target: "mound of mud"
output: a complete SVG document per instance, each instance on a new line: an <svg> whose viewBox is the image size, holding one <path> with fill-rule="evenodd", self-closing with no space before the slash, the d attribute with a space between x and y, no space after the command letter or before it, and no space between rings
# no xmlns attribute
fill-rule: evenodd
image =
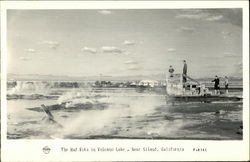
<svg viewBox="0 0 250 162"><path fill-rule="evenodd" d="M49 99L58 99L58 96L54 96L54 95L49 96L38 94L27 95L21 94L7 94L7 100L14 100L21 99L30 100L34 100Z"/></svg>
<svg viewBox="0 0 250 162"><path fill-rule="evenodd" d="M88 103L81 103L75 104L71 106L67 107L66 106L65 107L66 103L61 103L63 104L58 104L47 106L48 110L53 111L67 111L71 112L69 111L84 110L102 110L108 107L110 105L107 103L94 103L96 104ZM44 110L40 107L35 107L33 108L26 108L26 109L39 112L41 112Z"/></svg>

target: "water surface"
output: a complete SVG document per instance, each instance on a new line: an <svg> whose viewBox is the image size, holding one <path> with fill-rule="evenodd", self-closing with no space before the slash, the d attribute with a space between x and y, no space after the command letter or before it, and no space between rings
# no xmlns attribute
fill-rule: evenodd
<svg viewBox="0 0 250 162"><path fill-rule="evenodd" d="M22 90L8 90L9 94L20 94L29 95L34 94L53 95L58 98L28 99L9 99L7 103L8 109L8 132L7 134L9 139L121 139L192 139L225 140L239 140L243 138L239 131L241 125L242 127L242 102L236 102L197 103L177 103L173 105L166 102L164 93L160 93L148 90L144 91L139 91L135 88L53 88L49 89L40 89L37 93L33 88L32 92L25 92ZM31 108L40 107L41 104L50 105L60 104L67 101L66 109L51 111L56 122L63 126L60 127L56 124L49 123L42 118L46 116L44 112L39 112L26 109ZM80 109L71 109L83 104L92 106ZM239 96L242 92L237 92Z"/></svg>

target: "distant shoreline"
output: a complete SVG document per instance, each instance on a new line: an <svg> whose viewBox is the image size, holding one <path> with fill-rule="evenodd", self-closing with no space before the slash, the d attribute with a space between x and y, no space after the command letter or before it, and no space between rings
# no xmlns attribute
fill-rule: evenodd
<svg viewBox="0 0 250 162"><path fill-rule="evenodd" d="M10 80L23 81L60 81L64 82L69 81L76 82L95 81L99 80L110 81L133 81L148 80L165 81L166 79L166 75L165 73L161 73L150 75L145 75L125 76L104 76L106 75L98 76L70 76L64 75L66 76L47 75L29 74L22 75L20 74L14 74L11 73L7 74L7 80L12 81ZM243 80L243 76L232 76L228 75L229 81L241 81ZM215 78L211 77L192 77L199 81L203 82L204 81L211 81ZM223 79L223 77L219 77L221 78L222 81Z"/></svg>

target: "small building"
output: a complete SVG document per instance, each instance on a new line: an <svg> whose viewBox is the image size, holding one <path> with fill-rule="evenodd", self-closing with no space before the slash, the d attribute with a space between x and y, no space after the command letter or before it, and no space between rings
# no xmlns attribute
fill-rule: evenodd
<svg viewBox="0 0 250 162"><path fill-rule="evenodd" d="M159 85L158 81L152 80L142 80L139 82L139 86L147 87L151 87L151 88L155 87Z"/></svg>

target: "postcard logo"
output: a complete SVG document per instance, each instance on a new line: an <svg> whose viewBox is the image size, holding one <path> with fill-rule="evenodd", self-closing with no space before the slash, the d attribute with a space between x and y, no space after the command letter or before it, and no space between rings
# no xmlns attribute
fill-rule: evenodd
<svg viewBox="0 0 250 162"><path fill-rule="evenodd" d="M49 153L51 149L47 146L44 146L46 147L42 147L44 148L42 149L45 154L49 154Z"/></svg>

